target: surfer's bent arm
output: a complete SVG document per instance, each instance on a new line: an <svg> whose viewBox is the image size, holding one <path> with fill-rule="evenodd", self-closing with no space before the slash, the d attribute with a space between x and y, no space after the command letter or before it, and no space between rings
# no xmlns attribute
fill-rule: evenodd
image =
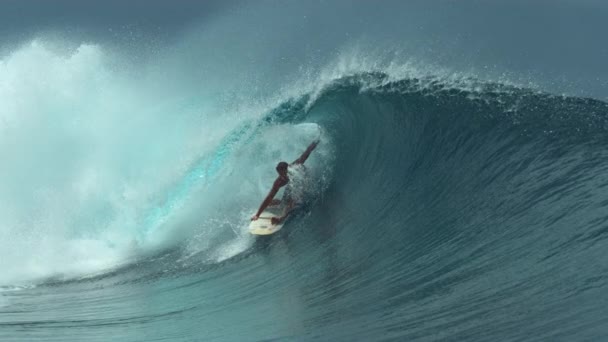
<svg viewBox="0 0 608 342"><path fill-rule="evenodd" d="M281 179L277 179L274 183L272 188L267 196L264 200L259 208L259 209L252 219L253 220L257 220L257 219L262 212L270 205L274 198L274 197L282 185Z"/></svg>
<svg viewBox="0 0 608 342"><path fill-rule="evenodd" d="M312 151L315 149L319 142L318 138L317 140L313 141L299 158L294 161L293 164L304 164L304 163L307 159Z"/></svg>

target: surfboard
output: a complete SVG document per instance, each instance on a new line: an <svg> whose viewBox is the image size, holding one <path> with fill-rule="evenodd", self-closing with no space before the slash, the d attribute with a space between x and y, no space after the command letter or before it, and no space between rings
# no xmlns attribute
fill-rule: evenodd
<svg viewBox="0 0 608 342"><path fill-rule="evenodd" d="M254 235L269 235L275 233L281 229L284 224L280 223L275 225L271 224L271 218L280 216L269 211L264 211L259 217L257 221L251 221L249 228L249 232Z"/></svg>

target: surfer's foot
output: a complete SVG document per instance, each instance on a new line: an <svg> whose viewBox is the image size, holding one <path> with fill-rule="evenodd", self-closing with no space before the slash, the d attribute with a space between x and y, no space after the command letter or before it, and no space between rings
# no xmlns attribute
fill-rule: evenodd
<svg viewBox="0 0 608 342"><path fill-rule="evenodd" d="M272 218L271 219L271 224L275 225L279 224L283 221L285 217L274 217Z"/></svg>

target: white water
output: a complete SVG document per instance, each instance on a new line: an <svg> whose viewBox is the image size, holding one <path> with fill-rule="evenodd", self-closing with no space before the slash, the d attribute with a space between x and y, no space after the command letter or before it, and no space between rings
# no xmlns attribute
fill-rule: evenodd
<svg viewBox="0 0 608 342"><path fill-rule="evenodd" d="M250 213L267 192L273 176L273 165L280 159L294 160L313 137L308 131L289 125L266 128L254 140L244 142L253 132L247 130L222 158L217 170L207 173L206 178L183 187L182 180L201 159L214 154L224 138L239 127L255 122L255 117L267 114L260 106L241 110L223 99L214 102L204 93L204 85L192 91L201 95L184 94L182 86L172 94L171 86L163 84L159 74L127 70L97 45L82 45L74 50L57 49L38 40L22 47L0 61L0 158L2 165L0 176L0 285L28 284L49 277L62 278L99 273L130 261L144 253L171 246L191 238L187 249L192 255L208 249L210 261L219 261L239 253L250 245L252 239L241 231ZM159 207L164 214L151 223L150 216ZM187 188L176 194L175 187Z"/></svg>
<svg viewBox="0 0 608 342"><path fill-rule="evenodd" d="M229 126L215 125L214 135L204 131L202 106L193 109L180 107L180 98L173 94L158 95L144 80L122 78L120 73L113 70L113 60L97 45L82 45L73 51L59 51L36 41L19 49L0 61L0 152L2 167L0 171L0 270L0 285L57 275L67 276L98 271L127 261L142 246L135 243L142 212L153 203L161 190L171 184L193 161L211 147Z"/></svg>

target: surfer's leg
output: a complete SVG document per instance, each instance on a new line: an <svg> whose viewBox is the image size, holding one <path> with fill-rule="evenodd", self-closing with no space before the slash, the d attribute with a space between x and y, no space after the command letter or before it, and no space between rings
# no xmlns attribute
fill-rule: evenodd
<svg viewBox="0 0 608 342"><path fill-rule="evenodd" d="M290 212L292 211L295 206L295 201L291 198L287 200L287 204L284 209L283 212L282 219L285 219Z"/></svg>
<svg viewBox="0 0 608 342"><path fill-rule="evenodd" d="M281 204L281 200L277 199L273 199L269 205L269 207L272 207L277 206Z"/></svg>
<svg viewBox="0 0 608 342"><path fill-rule="evenodd" d="M277 224L283 222L295 206L295 202L291 199L286 199L285 202L287 203L284 208L281 216L279 217L274 217L270 220L272 224Z"/></svg>
<svg viewBox="0 0 608 342"><path fill-rule="evenodd" d="M273 217L271 220L272 224L277 224L283 222L289 214L295 207L296 203L293 199L289 198L285 199L284 197L283 202L286 203L286 204L283 209L282 213L280 217Z"/></svg>

